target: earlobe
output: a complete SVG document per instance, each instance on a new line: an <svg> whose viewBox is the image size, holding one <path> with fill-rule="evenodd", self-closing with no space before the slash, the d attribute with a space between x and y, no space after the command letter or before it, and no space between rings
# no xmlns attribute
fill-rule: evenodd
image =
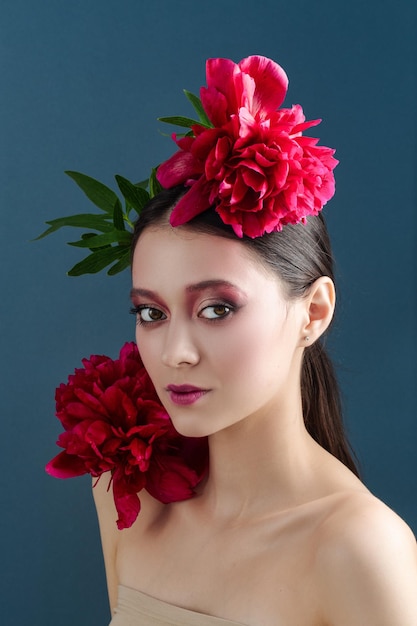
<svg viewBox="0 0 417 626"><path fill-rule="evenodd" d="M322 276L313 283L306 299L306 322L303 326L302 330L303 346L312 345L326 330L330 324L334 313L336 297L334 283L328 276Z"/></svg>

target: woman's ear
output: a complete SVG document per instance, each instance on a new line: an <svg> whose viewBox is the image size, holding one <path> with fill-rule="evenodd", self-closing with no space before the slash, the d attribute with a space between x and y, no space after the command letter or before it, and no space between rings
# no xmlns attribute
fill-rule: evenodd
<svg viewBox="0 0 417 626"><path fill-rule="evenodd" d="M336 297L334 283L328 276L322 276L313 283L305 300L305 307L306 319L302 329L303 335L303 345L310 345L320 337L326 330L330 324L334 313Z"/></svg>

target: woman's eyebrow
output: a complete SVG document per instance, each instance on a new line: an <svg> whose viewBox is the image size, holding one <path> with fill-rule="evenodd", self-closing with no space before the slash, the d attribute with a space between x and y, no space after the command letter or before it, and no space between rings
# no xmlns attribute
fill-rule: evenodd
<svg viewBox="0 0 417 626"><path fill-rule="evenodd" d="M214 288L224 288L238 292L245 296L246 294L242 289L232 282L222 279L211 279L198 282L198 283L188 285L185 287L185 291L190 294L195 293ZM140 296L141 297L149 299L158 299L158 293L148 289L137 287L133 287L130 291L130 296L131 298Z"/></svg>
<svg viewBox="0 0 417 626"><path fill-rule="evenodd" d="M189 293L191 293L206 290L211 288L215 288L224 287L242 292L242 289L233 283L229 281L222 279L210 279L212 280L207 280L199 282L195 284L188 285L185 290Z"/></svg>
<svg viewBox="0 0 417 626"><path fill-rule="evenodd" d="M230 289L237 289L238 291L242 291L242 289L233 283L227 280L223 280L222 278L217 278L209 280L203 280L197 283L190 285L186 286L185 290L189 292L198 291L204 291L204 289L210 289L214 287L227 287ZM147 298L157 295L156 292L149 289L144 289L141 287L133 287L130 291L130 296L143 296Z"/></svg>
<svg viewBox="0 0 417 626"><path fill-rule="evenodd" d="M132 288L130 291L130 297L140 296L151 299L156 297L156 293L150 290L141 288Z"/></svg>

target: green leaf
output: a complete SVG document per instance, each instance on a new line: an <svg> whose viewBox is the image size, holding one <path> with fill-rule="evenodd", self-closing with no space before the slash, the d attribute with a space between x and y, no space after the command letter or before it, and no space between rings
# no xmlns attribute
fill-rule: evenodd
<svg viewBox="0 0 417 626"><path fill-rule="evenodd" d="M113 262L124 257L130 250L124 246L117 246L97 250L93 252L83 260L72 267L67 274L70 276L78 276L90 273L92 274L100 271Z"/></svg>
<svg viewBox="0 0 417 626"><path fill-rule="evenodd" d="M107 213L112 214L117 200L118 200L117 195L109 188L93 178L81 173L73 171L66 171L65 173L73 179L91 201L99 208Z"/></svg>
<svg viewBox="0 0 417 626"><path fill-rule="evenodd" d="M125 226L122 206L118 198L117 201L114 207L113 218L113 222L115 229L122 231L126 230L125 229Z"/></svg>
<svg viewBox="0 0 417 626"><path fill-rule="evenodd" d="M149 180L149 186L150 198L152 198L159 193L162 189L162 187L156 177L157 168L153 168Z"/></svg>
<svg viewBox="0 0 417 626"><path fill-rule="evenodd" d="M120 175L116 175L115 178L121 192L131 207L133 207L139 215L145 205L149 200L149 194L142 186L138 186L132 183L127 179ZM148 185L148 181L146 181L146 186Z"/></svg>
<svg viewBox="0 0 417 626"><path fill-rule="evenodd" d="M107 273L109 276L114 275L122 271L130 266L130 248L122 258L109 269Z"/></svg>
<svg viewBox="0 0 417 626"><path fill-rule="evenodd" d="M133 184L137 187L138 187L142 188L146 190L148 188L149 180L150 179L146 179L146 180L141 181Z"/></svg>
<svg viewBox="0 0 417 626"><path fill-rule="evenodd" d="M34 240L38 240L66 226L88 228L102 232L107 232L113 229L113 224L105 220L109 218L95 214L79 214L55 219L46 222L50 227Z"/></svg>
<svg viewBox="0 0 417 626"><path fill-rule="evenodd" d="M85 240L96 237L97 236L96 234L91 232L87 232L82 234L81 237L82 240Z"/></svg>
<svg viewBox="0 0 417 626"><path fill-rule="evenodd" d="M92 249L110 245L114 243L124 244L129 247L132 240L132 234L131 232L116 230L100 235L96 235L85 237L84 235L81 240L73 242L68 242L68 244L75 247Z"/></svg>
<svg viewBox="0 0 417 626"><path fill-rule="evenodd" d="M200 99L197 96L186 90L184 90L184 93L193 106L198 115L201 124L208 127L213 127L213 125L209 119L204 109Z"/></svg>
<svg viewBox="0 0 417 626"><path fill-rule="evenodd" d="M171 124L182 127L190 128L191 126L196 124L200 126L200 122L191 118L180 116L173 116L171 117L162 117L158 118L157 117L158 121Z"/></svg>

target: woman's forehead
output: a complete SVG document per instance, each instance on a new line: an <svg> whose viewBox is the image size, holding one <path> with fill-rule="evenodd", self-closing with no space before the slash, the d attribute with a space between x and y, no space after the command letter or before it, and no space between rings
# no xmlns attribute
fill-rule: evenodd
<svg viewBox="0 0 417 626"><path fill-rule="evenodd" d="M173 281L180 279L185 284L193 284L208 280L222 280L240 284L246 284L252 281L259 281L261 274L264 279L276 282L277 278L272 272L266 272L265 267L245 245L237 239L231 239L211 234L193 231L188 228L181 228L164 227L156 229L150 228L145 230L141 235L138 241L133 255L132 272L134 281L146 282L170 277Z"/></svg>
<svg viewBox="0 0 417 626"><path fill-rule="evenodd" d="M213 264L220 256L225 261L238 259L242 262L254 264L255 260L244 245L237 239L228 238L213 234L193 230L188 227L172 227L168 225L155 228L147 228L141 235L136 245L133 258L142 257L152 251L155 256L181 259L194 258L196 262L207 257Z"/></svg>

